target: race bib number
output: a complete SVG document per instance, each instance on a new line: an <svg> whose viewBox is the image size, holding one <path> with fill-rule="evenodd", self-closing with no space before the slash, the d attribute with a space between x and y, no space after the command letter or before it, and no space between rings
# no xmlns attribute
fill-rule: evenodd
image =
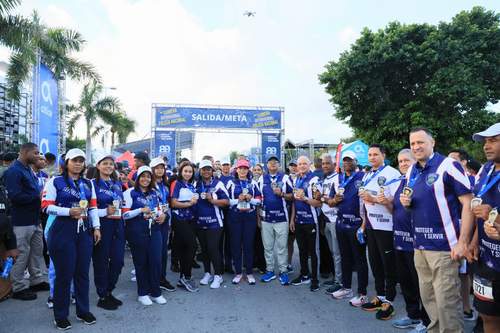
<svg viewBox="0 0 500 333"><path fill-rule="evenodd" d="M480 300L494 302L493 293L492 281L480 277L476 275L474 275L473 284L474 295Z"/></svg>

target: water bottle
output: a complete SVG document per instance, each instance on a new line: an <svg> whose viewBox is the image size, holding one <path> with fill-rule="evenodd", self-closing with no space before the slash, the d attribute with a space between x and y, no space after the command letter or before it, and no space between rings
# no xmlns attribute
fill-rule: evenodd
<svg viewBox="0 0 500 333"><path fill-rule="evenodd" d="M3 269L0 277L3 279L8 279L10 272L13 266L14 261L12 257L9 257L5 260Z"/></svg>
<svg viewBox="0 0 500 333"><path fill-rule="evenodd" d="M365 244L364 232L363 231L360 227L357 231L356 235L357 239L360 244Z"/></svg>

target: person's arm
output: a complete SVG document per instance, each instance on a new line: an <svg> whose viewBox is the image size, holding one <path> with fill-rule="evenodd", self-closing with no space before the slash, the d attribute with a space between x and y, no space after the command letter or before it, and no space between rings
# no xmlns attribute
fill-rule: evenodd
<svg viewBox="0 0 500 333"><path fill-rule="evenodd" d="M251 198L250 203L255 206L260 205L262 201L262 195L259 188L258 184L255 182L253 182L254 196Z"/></svg>
<svg viewBox="0 0 500 333"><path fill-rule="evenodd" d="M291 232L295 232L295 214L296 216L295 202L292 203L291 211L291 215L289 224L289 228Z"/></svg>
<svg viewBox="0 0 500 333"><path fill-rule="evenodd" d="M283 196L286 201L290 201L293 200L293 186L290 178L289 175L285 175L283 179L284 183L284 187Z"/></svg>
<svg viewBox="0 0 500 333"><path fill-rule="evenodd" d="M459 260L465 257L471 238L471 234L473 227L474 220L474 216L470 208L470 204L472 197L474 196L470 193L459 196L458 198L462 206L461 220L460 235L458 242L452 249L451 254L452 259Z"/></svg>
<svg viewBox="0 0 500 333"><path fill-rule="evenodd" d="M88 212L89 218L91 222L94 229L93 233L94 239L94 243L96 244L100 242L101 238L100 227L100 223L97 206L97 199L95 189L92 182L90 182L91 186L91 198L90 200Z"/></svg>
<svg viewBox="0 0 500 333"><path fill-rule="evenodd" d="M22 175L20 171L15 169L8 169L4 176L4 181L8 192L8 196L11 202L15 204L23 205L30 204L40 199L38 195L32 195L26 192L22 185Z"/></svg>
<svg viewBox="0 0 500 333"><path fill-rule="evenodd" d="M218 207L223 208L229 206L229 195L227 191L222 182L218 182L216 186L216 192L215 192L217 199L214 199L211 195L207 197L209 202Z"/></svg>
<svg viewBox="0 0 500 333"><path fill-rule="evenodd" d="M131 194L132 189L130 189L124 192L124 206L122 209L122 215L124 220L128 220L136 217L143 213L149 213L150 211L151 210L147 207L138 208L133 210L131 210L132 204L133 204L133 200Z"/></svg>

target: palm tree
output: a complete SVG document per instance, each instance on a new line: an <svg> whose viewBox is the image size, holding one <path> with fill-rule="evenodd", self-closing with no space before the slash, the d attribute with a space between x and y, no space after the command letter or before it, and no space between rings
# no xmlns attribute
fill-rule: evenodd
<svg viewBox="0 0 500 333"><path fill-rule="evenodd" d="M118 139L118 143L121 144L126 142L129 135L135 131L136 122L133 120L128 118L127 115L122 112L115 112L113 113L103 114L102 120L105 124L110 126L109 130L111 137L111 151L114 148L116 139Z"/></svg>
<svg viewBox="0 0 500 333"><path fill-rule="evenodd" d="M33 27L30 21L18 15L9 14L16 6L20 4L20 0L0 0L0 43L9 48L14 50L18 50L28 43Z"/></svg>
<svg viewBox="0 0 500 333"><path fill-rule="evenodd" d="M80 51L85 41L79 32L62 28L49 28L42 24L36 10L32 16L28 33L24 34L24 38L17 36L16 30L6 37L10 44L14 44L12 48L12 53L9 60L10 64L7 73L7 78L8 94L10 98L18 100L20 96L20 86L30 77L32 66L38 62L38 58L54 72L56 78L63 78L67 76L73 79L91 79L100 83L100 77L93 66L89 63L83 62L71 56L71 53Z"/></svg>
<svg viewBox="0 0 500 333"><path fill-rule="evenodd" d="M118 113L120 109L120 103L118 99L110 96L102 97L103 87L98 83L94 81L90 81L84 85L78 105L71 105L67 107L68 115L69 119L68 124L68 132L69 136L73 136L73 132L78 121L83 118L86 125L86 159L90 161L92 146L92 138L98 135L104 128L103 126L96 126L98 120L107 119L112 116L109 114Z"/></svg>

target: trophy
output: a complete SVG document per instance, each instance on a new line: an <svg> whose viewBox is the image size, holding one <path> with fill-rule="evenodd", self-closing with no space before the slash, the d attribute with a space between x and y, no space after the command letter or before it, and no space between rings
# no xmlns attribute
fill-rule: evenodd
<svg viewBox="0 0 500 333"><path fill-rule="evenodd" d="M81 216L83 217L87 217L88 201L83 199L79 201L78 206L83 209L82 210Z"/></svg>
<svg viewBox="0 0 500 333"><path fill-rule="evenodd" d="M110 215L113 217L121 217L121 201L119 200L113 200L112 204L115 209L115 210L114 214Z"/></svg>
<svg viewBox="0 0 500 333"><path fill-rule="evenodd" d="M471 209L473 209L477 207L482 204L482 199L479 197L475 197L471 200L470 207L471 205Z"/></svg>
<svg viewBox="0 0 500 333"><path fill-rule="evenodd" d="M489 226L493 227L495 223L496 219L498 216L498 212L497 208L493 208L489 213L487 221L485 221Z"/></svg>

